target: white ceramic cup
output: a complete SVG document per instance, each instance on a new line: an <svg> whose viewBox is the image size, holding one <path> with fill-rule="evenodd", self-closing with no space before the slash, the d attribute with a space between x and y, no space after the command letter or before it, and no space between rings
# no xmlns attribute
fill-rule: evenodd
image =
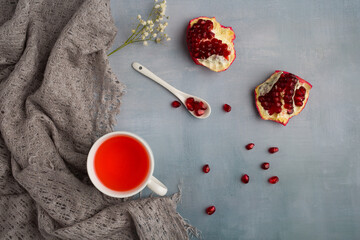
<svg viewBox="0 0 360 240"><path fill-rule="evenodd" d="M163 197L167 192L166 186L153 176L154 166L154 159L153 154L149 146L145 140L138 136L132 133L123 131L118 131L109 133L103 136L96 141L91 148L87 160L87 169L90 179L96 188L103 193L112 197L121 198L129 197L134 195L138 193L143 190L146 186L150 188L153 192ZM129 136L135 139L145 147L149 157L150 165L148 173L145 179L142 184L135 188L131 190L127 191L116 191L109 188L104 185L99 179L97 175L95 170L94 163L95 155L97 150L104 141L115 136Z"/></svg>

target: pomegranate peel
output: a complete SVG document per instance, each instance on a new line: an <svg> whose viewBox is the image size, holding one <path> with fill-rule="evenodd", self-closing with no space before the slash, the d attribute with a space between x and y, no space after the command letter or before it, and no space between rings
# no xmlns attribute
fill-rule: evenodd
<svg viewBox="0 0 360 240"><path fill-rule="evenodd" d="M232 64L236 57L236 54L233 41L236 37L232 28L223 26L213 17L211 18L202 16L197 18L190 20L186 32L188 49L191 57L196 64L204 66L215 72L219 72L224 71Z"/></svg>
<svg viewBox="0 0 360 240"><path fill-rule="evenodd" d="M267 120L271 120L282 124L285 126L292 117L297 115L304 109L309 97L309 92L312 87L312 85L303 79L289 72L277 70L263 83L256 87L255 92L256 107L262 119Z"/></svg>

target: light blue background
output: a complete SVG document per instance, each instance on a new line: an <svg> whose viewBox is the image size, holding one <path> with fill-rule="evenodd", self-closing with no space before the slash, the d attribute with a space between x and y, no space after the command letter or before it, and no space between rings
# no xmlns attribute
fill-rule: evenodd
<svg viewBox="0 0 360 240"><path fill-rule="evenodd" d="M143 137L152 147L156 160L155 175L168 186L170 194L177 191L177 184L183 179L183 198L177 210L203 233L204 239L317 239L321 240L342 239L360 239L360 87L360 0L305 0L297 1L263 0L249 1L169 0L167 14L171 17L166 31L173 40L164 44L151 44L147 48L140 44L130 45L110 57L111 66L121 81L127 85L127 94L123 97L121 109L115 130L131 131ZM273 122L261 120L254 106L253 89L277 69L286 70L302 77L313 84L308 104L302 113L292 119L286 127ZM193 63L187 51L185 41L185 31L189 20L199 16L215 16L224 26L232 26L237 36L235 43L238 58L226 72L215 73ZM184 108L174 109L169 104L175 99L169 92L132 69L130 65L134 61L140 62L166 81L183 91L195 94L207 100L211 104L213 112L207 120L194 119ZM153 2L141 0L115 1L111 2L113 16L119 30L114 46L120 45L129 35L138 14L147 15ZM209 216L203 212L208 205L215 205L217 209L215 215ZM279 176L280 182L275 185L267 184L267 178L273 175ZM250 174L250 183L245 185L240 182L240 176L245 173ZM273 155L266 153L269 146L279 146L280 152ZM263 161L270 161L271 167L267 172L258 167ZM211 164L210 174L202 174L201 169L205 163ZM229 113L223 112L222 106L226 102L234 109ZM246 151L244 145L253 141L256 145L252 151Z"/></svg>

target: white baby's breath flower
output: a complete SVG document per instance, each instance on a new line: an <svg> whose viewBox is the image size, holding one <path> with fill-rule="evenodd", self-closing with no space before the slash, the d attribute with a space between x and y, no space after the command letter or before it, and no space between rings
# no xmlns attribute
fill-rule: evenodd
<svg viewBox="0 0 360 240"><path fill-rule="evenodd" d="M109 54L110 55L117 51L121 49L128 44L142 41L144 46L147 46L149 40L154 41L158 43L166 41L170 41L171 39L168 34L164 33L165 29L168 25L168 23L164 21L163 22L164 18L169 19L169 17L165 15L166 10L167 6L167 0L154 0L153 8L150 14L146 19L142 19L141 14L137 15L137 21L138 23L136 28L131 30L132 34L123 44Z"/></svg>

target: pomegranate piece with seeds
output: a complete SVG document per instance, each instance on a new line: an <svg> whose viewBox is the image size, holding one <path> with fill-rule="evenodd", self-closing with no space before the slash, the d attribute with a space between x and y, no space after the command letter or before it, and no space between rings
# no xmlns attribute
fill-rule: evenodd
<svg viewBox="0 0 360 240"><path fill-rule="evenodd" d="M273 176L269 178L268 181L268 182L272 184L276 184L279 180L280 179L276 176Z"/></svg>
<svg viewBox="0 0 360 240"><path fill-rule="evenodd" d="M273 154L274 153L278 152L279 150L279 148L277 147L272 147L268 149L269 153Z"/></svg>
<svg viewBox="0 0 360 240"><path fill-rule="evenodd" d="M260 85L255 88L255 96L256 106L261 117L265 120L270 120L281 123L285 126L292 117L299 114L304 109L309 97L309 92L312 87L312 85L303 79L293 74L283 71L275 71L270 78Z"/></svg>
<svg viewBox="0 0 360 240"><path fill-rule="evenodd" d="M205 212L209 215L213 215L211 214L215 213L216 209L215 206L208 206L210 207L206 208L206 211Z"/></svg>
<svg viewBox="0 0 360 240"><path fill-rule="evenodd" d="M265 170L269 169L270 165L268 162L265 162L261 164L261 168Z"/></svg>
<svg viewBox="0 0 360 240"><path fill-rule="evenodd" d="M176 108L180 107L181 103L178 101L174 101L171 103L172 107Z"/></svg>
<svg viewBox="0 0 360 240"><path fill-rule="evenodd" d="M245 146L245 148L248 150L254 149L252 148L256 145L254 143L250 143Z"/></svg>
<svg viewBox="0 0 360 240"><path fill-rule="evenodd" d="M226 104L223 105L223 110L226 112L230 112L232 108L231 107L230 105Z"/></svg>
<svg viewBox="0 0 360 240"><path fill-rule="evenodd" d="M209 173L210 172L210 168L208 164L207 164L203 166L203 172L205 173Z"/></svg>
<svg viewBox="0 0 360 240"><path fill-rule="evenodd" d="M246 174L245 174L241 177L241 181L245 184L247 184L249 181L249 176Z"/></svg>
<svg viewBox="0 0 360 240"><path fill-rule="evenodd" d="M215 17L211 18L205 17L201 17L190 20L188 25L186 35L187 46L191 57L196 64L205 66L206 67L213 71L218 72L226 70L236 58L236 54L234 46L235 33L231 27L225 27L221 25L216 21Z"/></svg>
<svg viewBox="0 0 360 240"><path fill-rule="evenodd" d="M206 104L204 102L200 101L196 101L193 97L190 97L185 100L185 104L188 110L193 111L194 111L195 115L198 116L202 116L207 108Z"/></svg>

